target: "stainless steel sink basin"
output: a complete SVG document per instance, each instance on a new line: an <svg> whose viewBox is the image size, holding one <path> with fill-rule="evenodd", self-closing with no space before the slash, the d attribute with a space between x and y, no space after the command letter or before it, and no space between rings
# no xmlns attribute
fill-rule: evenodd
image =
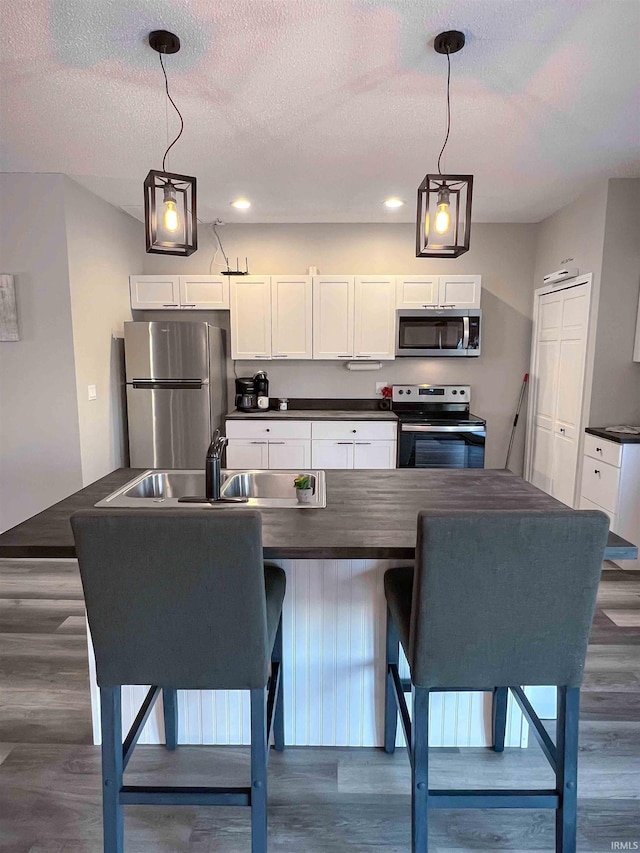
<svg viewBox="0 0 640 853"><path fill-rule="evenodd" d="M325 472L320 470L308 471L292 470L271 471L253 470L240 471L234 470L223 470L221 474L221 496L227 498L247 498L245 503L218 503L198 502L180 503L178 498L204 495L205 478L202 470L148 470L96 504L95 507L128 508L164 507L179 508L210 507L216 509L247 506L251 507L312 509L326 506ZM313 501L308 504L298 504L293 481L297 474L310 474L314 487Z"/></svg>

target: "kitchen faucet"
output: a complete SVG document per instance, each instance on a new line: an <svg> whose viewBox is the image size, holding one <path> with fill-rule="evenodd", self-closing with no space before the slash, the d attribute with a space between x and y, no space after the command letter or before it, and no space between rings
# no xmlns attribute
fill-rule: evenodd
<svg viewBox="0 0 640 853"><path fill-rule="evenodd" d="M177 502L201 503L205 501L211 503L245 503L249 500L245 497L221 497L221 462L223 452L228 443L228 438L221 435L220 430L216 429L213 434L211 442L207 450L205 460L205 492L204 497L198 496L187 496L179 498Z"/></svg>

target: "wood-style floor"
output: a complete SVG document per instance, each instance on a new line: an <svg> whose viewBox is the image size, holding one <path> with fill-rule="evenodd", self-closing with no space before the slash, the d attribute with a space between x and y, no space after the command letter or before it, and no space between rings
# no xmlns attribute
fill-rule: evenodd
<svg viewBox="0 0 640 853"><path fill-rule="evenodd" d="M92 746L82 595L74 561L0 561L0 852L5 853L99 853L101 849L100 749ZM579 851L602 853L640 842L640 572L604 571L587 663L580 726ZM269 836L271 853L368 853L400 853L409 850L409 766L403 750L390 757L379 750L290 748L282 754L271 753L269 769ZM249 853L248 810L147 807L126 808L125 848L130 853ZM552 812L472 811L432 812L431 853L474 851L537 853L554 850ZM439 787L547 786L552 782L546 762L535 745L526 750L512 749L499 756L487 749L442 749L432 752L432 785ZM183 747L170 754L161 747L137 747L127 773L131 784L247 784L248 751L240 748Z"/></svg>

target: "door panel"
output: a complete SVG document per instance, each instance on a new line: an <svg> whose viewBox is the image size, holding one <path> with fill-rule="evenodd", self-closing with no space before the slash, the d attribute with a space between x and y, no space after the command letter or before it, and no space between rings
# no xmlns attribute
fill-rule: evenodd
<svg viewBox="0 0 640 853"><path fill-rule="evenodd" d="M396 321L395 298L395 283L393 277L356 277L355 282L354 311L355 309L354 354L356 358L395 359L395 329Z"/></svg>
<svg viewBox="0 0 640 853"><path fill-rule="evenodd" d="M396 308L408 308L419 309L429 307L438 307L438 298L439 276L413 276L411 277L398 277L396 287Z"/></svg>
<svg viewBox="0 0 640 853"><path fill-rule="evenodd" d="M282 441L269 441L268 450L268 465L269 469L298 469L303 470L311 467L311 444L310 440L300 440L290 439Z"/></svg>
<svg viewBox="0 0 640 853"><path fill-rule="evenodd" d="M480 308L481 276L459 276L439 276L439 306L459 309Z"/></svg>
<svg viewBox="0 0 640 853"><path fill-rule="evenodd" d="M352 359L354 354L354 280L352 276L338 277L318 276L313 278L313 357L317 359Z"/></svg>
<svg viewBox="0 0 640 853"><path fill-rule="evenodd" d="M124 327L126 375L126 381L131 382L137 379L176 380L209 380L209 357L208 330L206 322L158 322L125 322Z"/></svg>
<svg viewBox="0 0 640 853"><path fill-rule="evenodd" d="M272 358L311 359L313 355L312 336L313 328L312 281L311 277L273 276L271 280L272 324Z"/></svg>
<svg viewBox="0 0 640 853"><path fill-rule="evenodd" d="M327 469L353 469L354 454L353 441L317 440L312 440L312 465L314 468Z"/></svg>
<svg viewBox="0 0 640 853"><path fill-rule="evenodd" d="M378 441L368 442L356 441L354 444L354 469L390 469L396 467L396 443L393 441Z"/></svg>
<svg viewBox="0 0 640 853"><path fill-rule="evenodd" d="M131 308L136 309L155 309L178 308L180 299L178 281L178 276L162 275L144 275L142 276L130 276L130 290Z"/></svg>
<svg viewBox="0 0 640 853"><path fill-rule="evenodd" d="M211 439L209 391L206 385L199 389L148 389L134 388L129 385L127 389L130 459L131 467L146 468L166 468L203 469L206 451Z"/></svg>
<svg viewBox="0 0 640 853"><path fill-rule="evenodd" d="M230 439L226 451L226 467L232 469L254 469L263 470L268 469L269 464L268 441L261 440Z"/></svg>
<svg viewBox="0 0 640 853"><path fill-rule="evenodd" d="M183 308L216 310L229 308L229 279L225 276L214 276L194 275L192 276L180 276L180 301Z"/></svg>

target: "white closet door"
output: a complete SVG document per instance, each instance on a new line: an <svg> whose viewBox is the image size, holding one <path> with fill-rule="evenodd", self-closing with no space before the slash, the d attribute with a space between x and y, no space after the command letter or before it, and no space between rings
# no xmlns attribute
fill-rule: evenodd
<svg viewBox="0 0 640 853"><path fill-rule="evenodd" d="M544 295L539 300L535 365L533 371L535 386L535 408L533 421L531 483L572 507L576 505L576 484L578 476L578 455L580 442L588 328L590 293L586 283Z"/></svg>
<svg viewBox="0 0 640 853"><path fill-rule="evenodd" d="M531 481L537 487L550 494L552 490L553 472L553 435L557 394L557 380L559 363L560 333L562 310L562 292L554 292L541 297L539 301L537 332L536 361L533 372L535 386L535 403Z"/></svg>
<svg viewBox="0 0 640 853"><path fill-rule="evenodd" d="M558 367L556 412L553 445L554 468L552 496L572 507L576 506L576 485L578 469L579 450L588 328L589 296L586 284L563 291Z"/></svg>

